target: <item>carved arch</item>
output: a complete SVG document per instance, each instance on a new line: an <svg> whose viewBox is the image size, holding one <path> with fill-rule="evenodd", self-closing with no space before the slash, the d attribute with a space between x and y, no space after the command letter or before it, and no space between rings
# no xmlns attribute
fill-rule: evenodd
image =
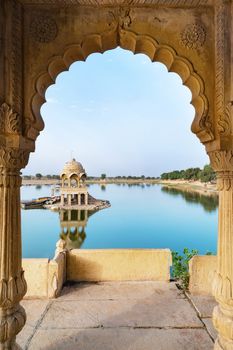
<svg viewBox="0 0 233 350"><path fill-rule="evenodd" d="M48 61L47 70L38 76L35 83L35 93L32 98L31 103L31 108L34 119L34 123L33 127L39 131L43 130L44 124L40 112L41 105L46 102L45 95L46 89L55 82L57 75L62 72L69 69L70 65L76 61L85 61L90 54L95 53L103 53L108 50L113 49L119 46L124 49L131 51L135 54L142 53L148 56L152 62L156 61L164 64L167 68L169 72L175 72L181 77L183 84L191 90L192 95L192 99L191 103L194 107L195 111L195 116L191 128L192 132L196 134L202 143L206 143L214 139L214 135L213 126L209 116L209 103L205 93L204 84L202 78L196 73L192 64L188 59L178 55L176 51L171 47L167 45L159 44L155 39L150 36L137 34L131 31L121 29L119 32L110 32L99 34L93 34L86 36L81 43L70 45L64 49L63 55L58 56L54 56Z"/></svg>

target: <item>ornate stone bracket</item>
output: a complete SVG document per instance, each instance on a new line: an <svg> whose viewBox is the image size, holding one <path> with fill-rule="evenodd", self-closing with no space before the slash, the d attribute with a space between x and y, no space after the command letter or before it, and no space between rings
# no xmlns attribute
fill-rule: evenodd
<svg viewBox="0 0 233 350"><path fill-rule="evenodd" d="M2 168L3 169L7 169L18 170L23 168L27 165L29 157L30 152L29 150L12 148L1 148L0 146L0 172ZM3 181L0 176L0 184L1 186L1 181Z"/></svg>
<svg viewBox="0 0 233 350"><path fill-rule="evenodd" d="M16 134L18 135L22 133L22 121L20 115L11 108L7 103L3 103L0 107L0 133L3 134Z"/></svg>

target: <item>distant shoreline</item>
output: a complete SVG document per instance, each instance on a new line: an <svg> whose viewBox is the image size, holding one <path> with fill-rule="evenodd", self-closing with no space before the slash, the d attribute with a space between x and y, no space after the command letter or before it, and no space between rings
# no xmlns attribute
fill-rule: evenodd
<svg viewBox="0 0 233 350"><path fill-rule="evenodd" d="M86 180L86 184L97 184L101 185L116 184L124 184L128 185L139 184L159 184L167 186L179 188L180 189L196 191L204 194L209 193L217 194L218 193L216 184L207 183L203 183L199 181L175 180L171 180L149 179L104 179L104 180L101 179L97 180ZM35 185L33 186L46 185L59 185L61 180L55 179L22 179L22 185L26 186Z"/></svg>
<svg viewBox="0 0 233 350"><path fill-rule="evenodd" d="M197 192L204 195L218 195L217 184L208 183L204 183L200 181L195 181L177 180L159 180L159 184L182 190L191 191Z"/></svg>

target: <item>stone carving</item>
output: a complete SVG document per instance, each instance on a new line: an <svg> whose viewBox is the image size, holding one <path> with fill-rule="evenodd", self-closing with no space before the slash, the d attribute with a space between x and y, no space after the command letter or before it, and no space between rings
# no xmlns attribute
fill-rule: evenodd
<svg viewBox="0 0 233 350"><path fill-rule="evenodd" d="M157 42L151 37L147 35L139 35L130 30L125 30L120 27L118 34L119 38L118 39L121 46L134 52L135 48L143 43L143 50L141 52L151 57L151 50L153 50L153 56L156 52L156 61L166 64L168 63L167 68L177 73L185 82L195 97L193 105L200 104L201 108L197 108L192 130L200 138L203 143L210 141L214 139L213 127L209 113L209 103L205 93L204 83L201 77L195 72L191 62L183 57L178 56L173 48L167 45L165 47ZM86 57L86 53L83 49L88 42L88 48L92 47L94 52L103 52L103 47L106 47L105 40L106 31L105 33L88 35L83 38L82 45L76 44L78 45L67 46L65 51L61 57L51 57L50 61L47 68L47 72L39 76L35 82L36 92L32 98L31 103L31 108L33 111L33 104L38 108L35 114L34 113L35 119L38 119L39 109L44 100L44 94L49 85L55 81L56 77L60 72L68 67L76 60L80 60L80 58ZM111 32L113 39L115 41L115 33ZM42 101L39 105L37 101ZM111 38L107 35L108 40ZM185 71L185 77L183 75Z"/></svg>
<svg viewBox="0 0 233 350"><path fill-rule="evenodd" d="M13 13L12 20L13 20L12 31L11 36L12 34L12 39L10 52L9 57L10 57L12 74L12 78L10 82L11 83L12 105L13 109L20 113L22 112L22 80L23 60L23 56L22 54L23 50L22 48L23 44L21 39L22 35L22 28L23 24L22 15L22 7L18 2L14 0L11 4Z"/></svg>
<svg viewBox="0 0 233 350"><path fill-rule="evenodd" d="M14 341L14 336L18 334L21 330L25 324L26 320L26 315L25 311L23 307L19 305L16 306L16 307L12 309L12 313L3 309L1 312L2 313L0 327L0 342L1 344L10 341L8 340ZM7 347L8 349L12 348L12 349L16 347Z"/></svg>
<svg viewBox="0 0 233 350"><path fill-rule="evenodd" d="M206 40L206 31L203 25L202 25L195 23L193 24L187 25L183 31L181 33L181 42L186 48L191 49L198 49L203 46Z"/></svg>
<svg viewBox="0 0 233 350"><path fill-rule="evenodd" d="M233 105L233 101L229 101L231 102L228 102L222 113L218 115L218 130L220 134L229 135L231 132L232 127L231 122L231 108ZM221 97L219 95L219 102ZM219 107L219 111L220 113L220 109ZM220 107L220 106L221 105L217 106ZM222 108L221 109L222 111Z"/></svg>
<svg viewBox="0 0 233 350"><path fill-rule="evenodd" d="M227 171L233 171L233 152L232 150L226 151L228 150L225 150L221 151L216 151L210 152L208 153L210 158L211 164L214 170L218 172Z"/></svg>
<svg viewBox="0 0 233 350"><path fill-rule="evenodd" d="M109 11L109 15L111 16L112 21L113 22L109 23L109 26L115 25L118 29L119 30L129 28L132 23L131 13L130 12L130 8L122 7L121 7L116 11Z"/></svg>
<svg viewBox="0 0 233 350"><path fill-rule="evenodd" d="M221 191L225 190L228 191L233 188L233 151L215 151L209 153L211 164L213 168L217 173L217 182L218 190Z"/></svg>
<svg viewBox="0 0 233 350"><path fill-rule="evenodd" d="M224 75L225 63L224 55L225 47L225 5L222 1L218 1L216 8L215 28L216 42L216 110L218 130L220 134L225 135L229 135L231 132L231 127L228 106L225 106L225 101L224 97L225 95L224 91L225 87L225 79Z"/></svg>
<svg viewBox="0 0 233 350"><path fill-rule="evenodd" d="M12 148L0 148L0 171L1 169L2 168L17 169L21 169L23 168L27 165L30 151L28 150ZM0 179L0 186L1 184L1 177Z"/></svg>
<svg viewBox="0 0 233 350"><path fill-rule="evenodd" d="M46 16L41 16L33 19L30 26L30 33L34 40L41 43L48 43L54 40L58 34L58 30L57 25L54 19L50 17Z"/></svg>
<svg viewBox="0 0 233 350"><path fill-rule="evenodd" d="M21 119L18 113L14 112L12 108L6 103L3 103L0 108L0 133L19 134L21 134Z"/></svg>
<svg viewBox="0 0 233 350"><path fill-rule="evenodd" d="M0 282L0 307L3 308L9 308L13 307L16 303L20 301L26 293L27 287L26 282L24 276L24 272L22 271L18 276L14 277L12 277L8 280L2 279ZM0 185L1 187L1 182Z"/></svg>
<svg viewBox="0 0 233 350"><path fill-rule="evenodd" d="M158 0L131 0L129 5L158 5L172 7L184 6L191 7L196 7L198 6L212 4L212 0ZM94 0L57 0L57 3L61 5L75 5L73 4L81 5L90 5L94 6L105 5L112 5L112 0L95 0L95 2L92 1ZM22 3L29 4L54 4L55 0L21 0ZM113 2L117 5L122 5L124 2L124 0L116 0Z"/></svg>
<svg viewBox="0 0 233 350"><path fill-rule="evenodd" d="M130 13L130 9L128 8L120 8L119 13L119 24L120 28L124 29L128 27L130 27L130 26L132 22L131 16Z"/></svg>
<svg viewBox="0 0 233 350"><path fill-rule="evenodd" d="M233 302L233 294L232 284L229 278L226 277L224 278L218 273L216 271L213 284L213 293L216 298L220 298L222 297L226 300L231 301Z"/></svg>

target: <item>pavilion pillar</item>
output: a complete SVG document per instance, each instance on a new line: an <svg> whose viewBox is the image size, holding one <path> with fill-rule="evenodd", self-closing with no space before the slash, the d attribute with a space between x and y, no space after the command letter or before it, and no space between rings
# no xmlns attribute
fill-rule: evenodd
<svg viewBox="0 0 233 350"><path fill-rule="evenodd" d="M68 205L71 206L71 198L72 200L71 194L68 194L67 198L68 196L67 200L68 198Z"/></svg>
<svg viewBox="0 0 233 350"><path fill-rule="evenodd" d="M21 184L20 169L27 164L29 153L25 151L16 149L6 149L0 148L0 262L0 349L13 349L17 348L15 342L16 336L22 329L26 321L26 316L25 311L19 303L26 293L27 288L22 267L21 231L20 188Z"/></svg>
<svg viewBox="0 0 233 350"><path fill-rule="evenodd" d="M80 207L81 203L81 194L78 194L78 204Z"/></svg>
<svg viewBox="0 0 233 350"><path fill-rule="evenodd" d="M88 205L88 194L86 192L85 197L85 205Z"/></svg>
<svg viewBox="0 0 233 350"><path fill-rule="evenodd" d="M210 157L212 165L217 174L217 181L219 193L219 213L218 236L217 269L213 285L213 292L218 304L215 308L213 314L213 323L218 333L218 337L215 344L215 350L233 350L233 152L229 151L220 151L218 152L211 152Z"/></svg>
<svg viewBox="0 0 233 350"><path fill-rule="evenodd" d="M61 206L64 206L64 194L62 194L61 197Z"/></svg>

